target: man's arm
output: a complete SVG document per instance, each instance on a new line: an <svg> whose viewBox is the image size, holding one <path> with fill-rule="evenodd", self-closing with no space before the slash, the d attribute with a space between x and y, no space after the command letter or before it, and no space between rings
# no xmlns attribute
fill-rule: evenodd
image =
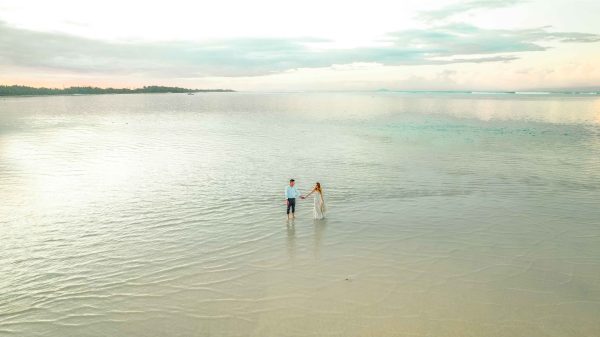
<svg viewBox="0 0 600 337"><path fill-rule="evenodd" d="M288 187L286 187L284 191L285 197L285 201L286 205L289 205L288 195L287 191L288 193Z"/></svg>

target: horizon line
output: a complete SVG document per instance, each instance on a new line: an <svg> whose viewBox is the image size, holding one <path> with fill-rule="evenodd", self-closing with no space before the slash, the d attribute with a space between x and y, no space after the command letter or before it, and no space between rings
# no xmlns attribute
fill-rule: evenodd
<svg viewBox="0 0 600 337"><path fill-rule="evenodd" d="M600 94L600 85L594 86L580 86L566 87L544 88L518 89L417 89L393 89L389 88L365 89L342 89L292 90L239 90L228 88L190 88L155 84L138 86L104 86L82 85L75 85L58 87L46 86L33 86L22 84L0 84L0 87L10 88L11 87L18 87L39 90L54 90L58 91L81 88L104 90L140 90L146 88L182 89L188 91L223 91L227 92L286 93L337 92L341 93L346 92L359 92L372 93L376 92L383 93L387 92L406 93L444 93L499 94L538 93L571 93L594 94Z"/></svg>

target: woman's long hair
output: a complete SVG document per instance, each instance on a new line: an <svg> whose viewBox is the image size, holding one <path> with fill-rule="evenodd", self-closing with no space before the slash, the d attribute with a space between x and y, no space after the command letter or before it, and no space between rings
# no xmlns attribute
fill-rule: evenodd
<svg viewBox="0 0 600 337"><path fill-rule="evenodd" d="M315 189L318 193L319 192L321 199L321 204L320 202L321 208L321 212L325 212L326 211L326 207L325 204L322 190L321 185L319 182L316 182Z"/></svg>

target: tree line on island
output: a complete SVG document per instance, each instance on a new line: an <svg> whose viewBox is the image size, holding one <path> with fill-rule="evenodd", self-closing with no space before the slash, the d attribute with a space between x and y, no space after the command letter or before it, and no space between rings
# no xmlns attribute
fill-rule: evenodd
<svg viewBox="0 0 600 337"><path fill-rule="evenodd" d="M234 90L228 89L190 89L177 87L159 86L145 86L141 88L130 89L126 88L102 88L87 86L82 87L54 88L40 88L18 85L13 85L9 86L5 85L0 85L0 96L23 96L46 95L80 95L103 94L125 94L148 93L184 93L207 92L234 92Z"/></svg>

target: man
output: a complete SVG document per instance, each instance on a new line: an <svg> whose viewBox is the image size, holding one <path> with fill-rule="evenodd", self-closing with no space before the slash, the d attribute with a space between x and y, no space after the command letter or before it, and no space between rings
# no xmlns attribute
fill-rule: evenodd
<svg viewBox="0 0 600 337"><path fill-rule="evenodd" d="M295 204L296 198L300 196L300 194L298 190L295 186L295 181L294 179L290 179L289 183L289 187L288 185L285 190L285 194L287 206L287 212L288 220L290 217L290 210L291 208L292 218L295 218Z"/></svg>

